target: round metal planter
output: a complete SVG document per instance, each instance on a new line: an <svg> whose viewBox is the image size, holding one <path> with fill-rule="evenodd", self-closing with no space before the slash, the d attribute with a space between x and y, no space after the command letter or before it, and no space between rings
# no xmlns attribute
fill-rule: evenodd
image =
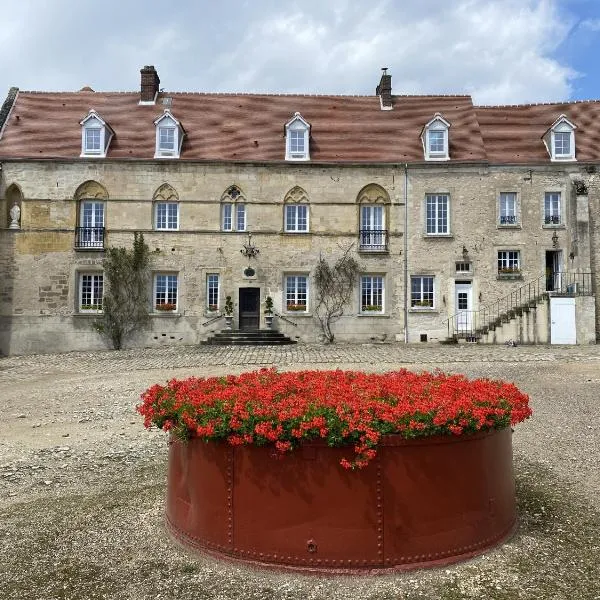
<svg viewBox="0 0 600 600"><path fill-rule="evenodd" d="M340 458L352 456L352 448L332 448L318 442L308 443L284 457L275 454L272 448L248 446L233 447L225 443L208 443L196 439L184 444L174 440L170 448L168 481L167 520L171 533L187 546L229 558L283 568L336 573L399 570L441 565L469 558L499 544L511 534L516 522L515 492L512 459L511 432L510 428L471 435L404 440L397 436L383 438L376 457L365 469L349 471L339 465Z"/></svg>

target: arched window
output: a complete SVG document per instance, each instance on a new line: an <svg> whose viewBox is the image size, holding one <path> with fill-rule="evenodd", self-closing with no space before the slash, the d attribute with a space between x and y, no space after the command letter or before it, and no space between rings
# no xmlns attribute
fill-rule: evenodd
<svg viewBox="0 0 600 600"><path fill-rule="evenodd" d="M367 252L387 252L388 248L388 232L386 227L387 219L387 207L390 201L387 193L381 186L374 184L369 184L360 191L357 197L357 202L359 206L359 250Z"/></svg>
<svg viewBox="0 0 600 600"><path fill-rule="evenodd" d="M245 231L247 227L246 200L239 187L235 185L231 185L224 193L221 198L221 227L222 231Z"/></svg>
<svg viewBox="0 0 600 600"><path fill-rule="evenodd" d="M79 186L75 194L75 199L78 203L78 225L76 228L75 249L92 250L104 250L105 226L105 210L108 194L106 190L102 185L95 181L90 180Z"/></svg>
<svg viewBox="0 0 600 600"><path fill-rule="evenodd" d="M309 201L307 193L301 187L297 186L289 191L284 198L284 231L291 233L305 233L309 232Z"/></svg>
<svg viewBox="0 0 600 600"><path fill-rule="evenodd" d="M179 200L178 195L174 188L167 183L163 183L155 192L153 198L153 219L154 229L159 230L168 230L173 231L179 229Z"/></svg>

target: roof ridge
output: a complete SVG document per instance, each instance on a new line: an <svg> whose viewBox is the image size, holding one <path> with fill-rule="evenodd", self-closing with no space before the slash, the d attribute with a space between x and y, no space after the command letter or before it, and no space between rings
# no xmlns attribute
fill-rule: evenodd
<svg viewBox="0 0 600 600"><path fill-rule="evenodd" d="M474 109L485 108L507 108L520 107L543 106L553 106L560 105L600 103L600 99L588 99L584 100L572 100L548 102L535 102L531 103L509 104L492 104L488 105L484 104L480 105L474 105Z"/></svg>

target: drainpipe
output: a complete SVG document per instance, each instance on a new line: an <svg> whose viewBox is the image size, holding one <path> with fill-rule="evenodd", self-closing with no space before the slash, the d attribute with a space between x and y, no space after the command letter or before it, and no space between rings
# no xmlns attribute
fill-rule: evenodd
<svg viewBox="0 0 600 600"><path fill-rule="evenodd" d="M403 308L404 318L404 343L408 345L408 234L408 165L406 162L404 165L404 304Z"/></svg>

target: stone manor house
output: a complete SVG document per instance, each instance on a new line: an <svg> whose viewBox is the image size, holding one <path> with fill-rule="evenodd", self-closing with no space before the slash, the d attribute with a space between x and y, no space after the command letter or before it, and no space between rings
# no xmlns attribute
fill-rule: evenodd
<svg viewBox="0 0 600 600"><path fill-rule="evenodd" d="M354 294L341 319L333 327L338 341L431 343L462 340L481 343L594 343L600 330L596 276L600 253L600 101L504 106L475 106L470 96L393 96L391 75L384 69L374 96L220 94L164 92L154 66L142 67L139 92L96 92L87 86L76 92L28 92L11 88L0 112L0 354L100 349L108 344L91 326L102 308L104 249L117 246L131 247L134 232L142 232L152 253L152 283L148 293L149 327L136 333L129 345L198 344L224 328L225 297L233 298L233 329L265 328L265 298L273 298L276 328L294 340L313 342L323 337L315 315L315 267L321 256L332 263L348 249L360 264Z"/></svg>

